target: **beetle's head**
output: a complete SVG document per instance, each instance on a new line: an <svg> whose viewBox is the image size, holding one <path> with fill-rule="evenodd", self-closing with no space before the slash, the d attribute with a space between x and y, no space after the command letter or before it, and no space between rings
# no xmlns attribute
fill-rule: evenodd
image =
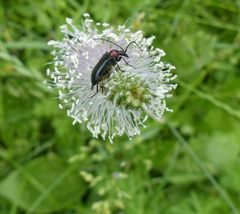
<svg viewBox="0 0 240 214"><path fill-rule="evenodd" d="M129 58L129 57L125 51L119 51L119 55L124 57Z"/></svg>
<svg viewBox="0 0 240 214"><path fill-rule="evenodd" d="M112 57L116 59L116 61L120 61L122 57L127 57L128 58L129 57L126 52L121 50L116 50L114 49L110 51L111 58Z"/></svg>

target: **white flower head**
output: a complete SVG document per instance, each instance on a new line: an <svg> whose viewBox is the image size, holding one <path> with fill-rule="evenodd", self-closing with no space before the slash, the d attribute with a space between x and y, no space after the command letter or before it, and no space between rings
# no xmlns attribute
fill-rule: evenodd
<svg viewBox="0 0 240 214"><path fill-rule="evenodd" d="M177 86L170 83L176 76L172 75L171 71L175 67L161 61L161 57L165 55L164 51L158 48L153 48L152 43L155 37L145 38L142 31L133 32L124 25L120 26L116 29L112 28L108 23L95 23L89 18L89 14L84 14L83 24L79 29L74 25L72 19L66 18L67 25L60 26L61 31L65 37L60 41L49 41L48 44L54 47L52 54L54 57L52 69L48 69L47 73L52 80L52 85L58 89L61 102L60 108L67 107L67 115L74 119L73 124L85 122L88 128L92 133L94 137L102 136L105 139L107 135L112 143L114 135L120 135L127 134L129 138L140 134L140 127L144 125L148 115L158 120L161 118L165 110L169 110L166 106L165 98L172 96L168 93ZM128 57L124 56L118 58L110 54L110 50L125 51ZM101 61L100 66L96 67L100 59L106 52L110 58ZM99 85L98 94L96 92ZM92 78L95 80L94 85Z"/></svg>

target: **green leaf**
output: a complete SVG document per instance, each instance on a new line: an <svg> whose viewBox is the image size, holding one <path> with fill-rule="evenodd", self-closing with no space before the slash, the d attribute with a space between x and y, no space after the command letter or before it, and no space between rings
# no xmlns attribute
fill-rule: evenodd
<svg viewBox="0 0 240 214"><path fill-rule="evenodd" d="M74 165L67 164L58 157L54 156L49 157L43 157L33 160L18 170L16 169L11 173L1 182L0 187L0 194L9 200L14 204L29 212L40 212L51 213L58 210L66 207L74 202L78 201L81 197L85 190L85 186L83 181L78 174L75 169Z"/></svg>
<svg viewBox="0 0 240 214"><path fill-rule="evenodd" d="M217 132L213 134L213 135L208 141L206 149L206 153L207 157L211 163L220 168L229 168L233 163L237 161L240 150L239 140L236 135L237 134L228 134L220 132Z"/></svg>

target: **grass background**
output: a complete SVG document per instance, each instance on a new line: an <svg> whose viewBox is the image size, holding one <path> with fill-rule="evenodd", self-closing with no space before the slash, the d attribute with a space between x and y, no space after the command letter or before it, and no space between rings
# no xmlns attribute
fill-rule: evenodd
<svg viewBox="0 0 240 214"><path fill-rule="evenodd" d="M191 214L217 214L239 213L240 207L240 112L239 108L240 100L239 82L240 78L240 31L240 0L234 0L167 0L123 0L119 1L93 0L78 1L74 0L35 0L0 0L0 213L78 213L121 214L125 213L148 214ZM161 124L150 119L147 123L148 127L142 130L142 135L130 141L125 137L118 138L114 144L94 139L84 125L72 126L72 121L63 110L59 110L58 105L57 94L47 89L42 83L45 78L46 63L51 61L50 50L46 44L49 39L61 39L59 26L65 23L65 17L71 17L76 23L81 24L81 17L84 12L89 12L96 21L109 22L113 25L123 24L128 19L134 30L142 29L146 36L156 35L154 45L165 50L167 54L163 60L176 66L178 87L173 98L168 100L168 105L174 109L174 113L166 113Z"/></svg>

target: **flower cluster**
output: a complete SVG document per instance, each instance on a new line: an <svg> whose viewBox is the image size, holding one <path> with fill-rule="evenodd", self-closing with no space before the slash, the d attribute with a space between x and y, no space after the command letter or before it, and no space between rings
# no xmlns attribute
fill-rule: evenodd
<svg viewBox="0 0 240 214"><path fill-rule="evenodd" d="M49 45L53 46L54 50L51 52L54 57L53 68L46 70L52 81L52 85L58 89L59 97L62 101L59 105L60 108L67 107L67 115L75 119L72 124L86 122L88 128L96 138L100 135L105 139L107 135L111 142L116 134L120 136L126 133L129 138L140 134L140 129L149 115L158 120L161 118L165 110L169 110L166 106L165 98L172 96L168 93L177 86L170 81L176 77L170 72L175 67L161 61L161 57L165 55L163 50L153 47L152 44L154 37L144 38L142 31L133 32L124 25L118 26L116 30L107 23L95 23L89 18L89 14L84 14L82 26L78 28L74 25L72 19L66 18L67 25L60 26L64 37L61 41L49 41ZM92 91L91 75L95 66L103 55L113 49L120 49L118 46L125 48L132 40L138 44L131 44L127 50L128 59L118 61L117 65L112 65L107 77L99 81L99 90L96 94L96 86Z"/></svg>

